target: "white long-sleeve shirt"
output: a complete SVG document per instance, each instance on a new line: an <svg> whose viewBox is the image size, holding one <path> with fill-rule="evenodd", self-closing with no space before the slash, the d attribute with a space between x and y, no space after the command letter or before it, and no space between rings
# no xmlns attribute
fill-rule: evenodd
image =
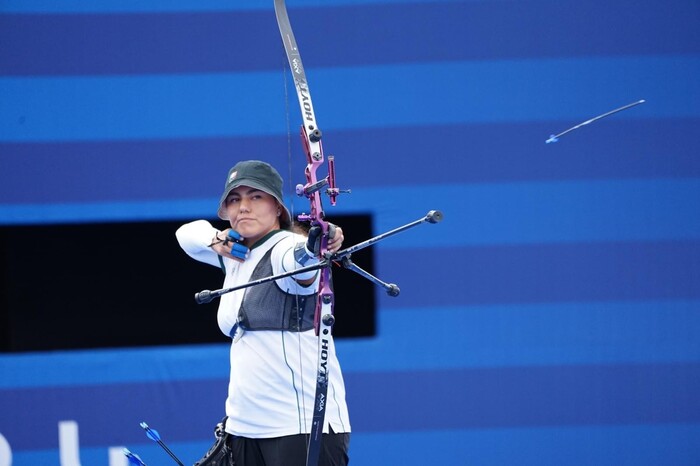
<svg viewBox="0 0 700 466"><path fill-rule="evenodd" d="M317 356L319 340L314 331L296 332L281 330L248 330L236 341L232 342L230 353L231 367L226 412L228 419L225 429L231 434L252 438L269 438L311 432L317 371ZM254 245L244 263L223 257L226 274L223 287L227 288L247 283L259 261L272 248L271 261L274 275L284 272L283 263L298 242L304 242L306 238L288 231L278 231L261 243ZM328 356L328 372L329 382L324 432L329 432L329 425L336 432L351 432L343 379L334 344L331 337ZM184 225L177 230L176 236L181 247L189 256L201 262L220 267L220 257L208 246L218 231L207 221L199 220ZM224 334L229 335L236 324L245 289L221 295L217 316L219 327ZM277 285L286 292L301 295L312 295L318 287L318 278L311 287L301 286L291 277L276 281Z"/></svg>

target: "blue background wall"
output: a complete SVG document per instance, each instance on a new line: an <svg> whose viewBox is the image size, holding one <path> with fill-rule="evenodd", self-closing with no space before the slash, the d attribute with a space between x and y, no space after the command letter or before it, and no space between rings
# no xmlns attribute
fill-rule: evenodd
<svg viewBox="0 0 700 466"><path fill-rule="evenodd" d="M688 465L700 463L700 4L697 0L457 1L289 0L290 17L303 57L327 153L336 155L338 183L353 190L330 213L372 213L377 233L412 221L431 209L442 209L445 222L412 230L374 246L378 275L401 286L400 298L379 297L377 337L337 342L347 382L354 431L351 448L352 464L561 465ZM297 143L298 110L288 77L271 1L165 0L135 1L5 0L0 3L0 222L5 225L211 217L225 171L239 158L264 158L301 181L304 157ZM126 444L150 464L172 464L170 459L144 436L137 423L147 419L187 464L196 460L210 444L212 426L221 416L227 373L227 345L39 353L0 356L0 433L11 447L15 465L58 464L58 421L78 421L83 464L108 464L107 448ZM558 144L544 144L549 135L640 98L647 103L567 134Z"/></svg>

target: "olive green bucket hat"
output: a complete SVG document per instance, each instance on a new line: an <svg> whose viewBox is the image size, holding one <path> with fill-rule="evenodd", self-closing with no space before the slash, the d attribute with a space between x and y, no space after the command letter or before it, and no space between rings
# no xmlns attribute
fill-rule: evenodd
<svg viewBox="0 0 700 466"><path fill-rule="evenodd" d="M291 219L291 215L284 203L282 194L283 180L277 171L270 164L260 161L253 160L239 162L229 170L225 185L225 188L219 202L218 215L222 220L227 220L225 209L225 201L230 191L240 186L248 186L265 192L275 197L281 207L280 226L283 229L290 229L292 224Z"/></svg>

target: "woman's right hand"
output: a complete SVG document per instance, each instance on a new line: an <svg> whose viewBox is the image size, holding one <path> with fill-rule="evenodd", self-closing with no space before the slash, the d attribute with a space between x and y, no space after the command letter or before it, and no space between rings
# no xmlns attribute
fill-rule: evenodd
<svg viewBox="0 0 700 466"><path fill-rule="evenodd" d="M243 239L238 232L230 228L216 233L210 246L218 255L232 259L240 262L244 262L247 256L249 249L241 243Z"/></svg>

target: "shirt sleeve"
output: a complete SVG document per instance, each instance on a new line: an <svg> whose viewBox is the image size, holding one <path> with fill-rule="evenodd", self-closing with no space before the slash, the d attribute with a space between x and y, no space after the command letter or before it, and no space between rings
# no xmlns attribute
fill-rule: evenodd
<svg viewBox="0 0 700 466"><path fill-rule="evenodd" d="M202 220L198 220L182 225L176 232L176 237L179 244L186 254L195 260L215 266L220 267L219 255L209 247L213 238L219 231L211 225L208 221Z"/></svg>

